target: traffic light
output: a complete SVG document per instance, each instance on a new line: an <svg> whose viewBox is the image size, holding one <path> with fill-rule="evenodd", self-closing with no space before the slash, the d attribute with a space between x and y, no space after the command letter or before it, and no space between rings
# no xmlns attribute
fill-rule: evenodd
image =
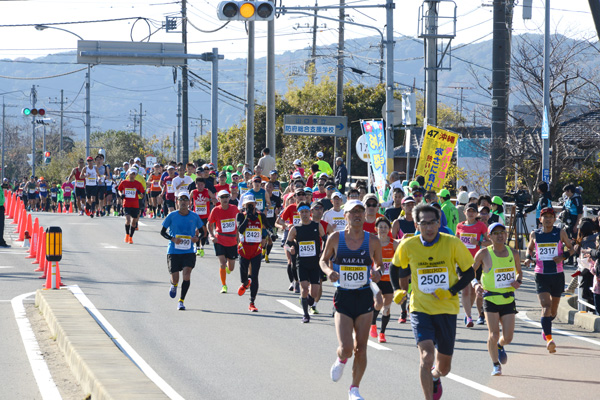
<svg viewBox="0 0 600 400"><path fill-rule="evenodd" d="M37 116L35 115L43 116L46 114L45 109L41 108L40 109L32 108L23 108L22 111L23 115L27 116L32 115Z"/></svg>
<svg viewBox="0 0 600 400"><path fill-rule="evenodd" d="M218 20L231 21L235 20L242 21L268 21L274 19L275 11L274 3L267 1L224 1L219 4L217 9L218 13Z"/></svg>
<svg viewBox="0 0 600 400"><path fill-rule="evenodd" d="M51 160L51 152L47 151L44 154L44 163L46 164L50 164Z"/></svg>

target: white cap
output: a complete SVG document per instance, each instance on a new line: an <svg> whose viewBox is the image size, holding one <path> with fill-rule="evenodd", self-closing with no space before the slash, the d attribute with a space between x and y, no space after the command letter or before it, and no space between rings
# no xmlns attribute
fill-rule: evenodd
<svg viewBox="0 0 600 400"><path fill-rule="evenodd" d="M130 164L126 161L127 162L123 162L123 166L128 165Z"/></svg>
<svg viewBox="0 0 600 400"><path fill-rule="evenodd" d="M317 151L317 157L319 158L323 158L324 156L323 152L319 151L318 153Z"/></svg>
<svg viewBox="0 0 600 400"><path fill-rule="evenodd" d="M326 173L324 172L320 174L318 179L325 178L329 178L329 175Z"/></svg>
<svg viewBox="0 0 600 400"><path fill-rule="evenodd" d="M475 192L472 192L468 193L469 200L471 198L477 198L479 197L477 193Z"/></svg>
<svg viewBox="0 0 600 400"><path fill-rule="evenodd" d="M464 192L460 192L457 197L457 200L459 204L467 204L469 199L469 197L468 193L463 191Z"/></svg>
<svg viewBox="0 0 600 400"><path fill-rule="evenodd" d="M331 197L333 197L331 198L337 197L341 199L343 198L341 193L337 192L334 192Z"/></svg>
<svg viewBox="0 0 600 400"><path fill-rule="evenodd" d="M170 165L166 168L168 169L166 170L175 169L175 167L171 165Z"/></svg>
<svg viewBox="0 0 600 400"><path fill-rule="evenodd" d="M364 211L365 207L363 203L359 200L349 200L344 206L344 212L349 212L353 210L354 208L359 207L363 208Z"/></svg>
<svg viewBox="0 0 600 400"><path fill-rule="evenodd" d="M140 161L141 163L141 159L138 157L137 157L133 160L136 162Z"/></svg>
<svg viewBox="0 0 600 400"><path fill-rule="evenodd" d="M248 194L243 197L242 204L243 206L247 204L248 203L256 203L255 197L252 195Z"/></svg>
<svg viewBox="0 0 600 400"><path fill-rule="evenodd" d="M182 191L178 191L176 195L177 198L181 198L183 196L187 197L189 200L190 196L190 195L188 191L186 190L180 190Z"/></svg>
<svg viewBox="0 0 600 400"><path fill-rule="evenodd" d="M138 170L137 172L137 168L129 168L127 172L127 175L134 173L136 173L137 175Z"/></svg>
<svg viewBox="0 0 600 400"><path fill-rule="evenodd" d="M300 165L302 164L301 160L297 159L292 163L295 165Z"/></svg>
<svg viewBox="0 0 600 400"><path fill-rule="evenodd" d="M302 176L300 172L297 171L292 174L292 178L301 178Z"/></svg>
<svg viewBox="0 0 600 400"><path fill-rule="evenodd" d="M226 190L220 190L217 194L217 198L221 198L219 197L226 195L230 195L230 193Z"/></svg>

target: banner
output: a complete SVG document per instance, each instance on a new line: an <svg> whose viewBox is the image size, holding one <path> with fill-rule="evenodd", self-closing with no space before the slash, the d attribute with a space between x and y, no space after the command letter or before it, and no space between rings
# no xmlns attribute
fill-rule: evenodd
<svg viewBox="0 0 600 400"><path fill-rule="evenodd" d="M374 184L379 195L380 202L383 201L386 187L387 168L386 163L386 158L387 156L384 129L382 120L360 120L364 136L366 135L371 168L373 172Z"/></svg>
<svg viewBox="0 0 600 400"><path fill-rule="evenodd" d="M425 176L425 190L439 192L444 185L448 168L450 165L454 149L458 141L459 135L453 132L443 130L433 126L427 125L425 135L421 148L417 171L417 175Z"/></svg>

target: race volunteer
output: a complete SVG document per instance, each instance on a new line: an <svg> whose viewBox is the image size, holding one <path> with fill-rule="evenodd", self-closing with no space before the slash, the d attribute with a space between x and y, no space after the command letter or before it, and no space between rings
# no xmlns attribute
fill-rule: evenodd
<svg viewBox="0 0 600 400"><path fill-rule="evenodd" d="M556 317L561 296L564 290L565 280L563 270L563 262L575 253L566 231L554 226L556 219L554 208L543 208L540 213L540 220L542 227L531 232L529 244L526 253L527 259L525 263L528 268L533 260L532 255L535 251L535 274L536 290L542 309L541 323L542 327L542 336L546 343L547 350L551 353L556 353L556 345L552 337L552 322ZM568 251L563 253L563 246L567 247Z"/></svg>
<svg viewBox="0 0 600 400"><path fill-rule="evenodd" d="M215 253L219 260L220 264L220 277L222 285L221 293L227 293L226 275L231 273L234 269L236 260L238 255L237 248L238 241L237 224L237 216L239 212L237 207L229 204L230 195L228 191L222 190L217 193L217 198L220 203L211 212L208 219L209 225L208 229L210 240L214 243Z"/></svg>
<svg viewBox="0 0 600 400"><path fill-rule="evenodd" d="M318 263L321 252L321 238L325 237L325 231L320 223L311 220L311 209L308 202L300 202L297 207L301 219L301 223L292 227L289 233L286 244L290 249L291 254L297 254L296 259L301 293L301 303L304 314L302 320L303 323L310 323L309 308L313 306L317 297L319 296L322 272Z"/></svg>
<svg viewBox="0 0 600 400"><path fill-rule="evenodd" d="M514 332L516 308L514 291L522 285L522 274L519 253L509 248L505 243L507 235L506 227L502 224L496 223L489 226L489 233L491 237L492 245L482 249L476 254L473 268L477 271L482 269L481 280L474 279L471 286L484 297L484 307L489 334L487 343L488 351L493 363L492 376L502 375L501 364L506 364L507 356L504 346L512 342ZM502 327L502 335L500 338L500 323Z"/></svg>
<svg viewBox="0 0 600 400"><path fill-rule="evenodd" d="M118 189L120 195L123 199L124 212L126 220L125 227L126 234L125 241L126 243L133 244L132 238L135 232L139 218L139 204L138 195L144 193L144 187L136 180L137 168L130 168L127 173L127 178L120 183Z"/></svg>
<svg viewBox="0 0 600 400"><path fill-rule="evenodd" d="M337 356L330 372L331 379L336 383L341 378L345 365L354 352L354 364L352 368L352 384L349 391L349 399L362 399L359 393L359 386L367 365L367 345L369 334L369 326L372 319L373 303L373 293L370 285L371 279L377 283L381 277L382 261L382 253L381 244L377 237L364 231L363 226L365 218L365 208L362 202L358 200L350 200L345 204L344 213L347 227L342 231L333 233L327 241L325 248L320 260L320 265L322 270L337 289L334 296L335 316L335 324L338 341Z"/></svg>
<svg viewBox="0 0 600 400"><path fill-rule="evenodd" d="M458 292L468 285L475 276L472 255L459 239L451 235L439 233L441 215L441 211L429 205L419 205L413 211L413 216L419 227L421 235L402 240L393 257L393 265L390 272L391 282L394 289L394 300L398 303L405 299L410 276L412 280L412 294L410 299L411 324L420 354L420 380L425 399L440 399L442 392L441 376L446 376L450 371L456 333L456 321L459 310ZM459 278L456 271L457 264L463 275Z"/></svg>
<svg viewBox="0 0 600 400"><path fill-rule="evenodd" d="M177 194L178 204L178 210L169 214L162 223L161 235L170 242L167 251L167 263L169 272L171 276L171 285L169 293L171 298L175 298L177 294L177 289L179 281L179 273L182 272L183 278L181 294L178 303L178 310L185 310L184 301L190 285L191 274L196 262L196 257L194 253L194 243L198 243L199 239L198 233L202 236L206 236L206 228L200 219L196 214L189 211L190 195L186 191L181 191Z"/></svg>

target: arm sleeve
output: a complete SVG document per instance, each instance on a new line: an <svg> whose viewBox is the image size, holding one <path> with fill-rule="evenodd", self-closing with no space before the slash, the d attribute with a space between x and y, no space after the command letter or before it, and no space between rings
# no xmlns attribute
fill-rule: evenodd
<svg viewBox="0 0 600 400"><path fill-rule="evenodd" d="M399 267L392 265L390 269L390 281L392 285L394 291L400 289L399 279L404 278L410 275L411 273L410 266L406 268L402 269Z"/></svg>
<svg viewBox="0 0 600 400"><path fill-rule="evenodd" d="M172 238L167 232L167 228L163 226L160 233L162 237L163 237L168 240L171 240Z"/></svg>
<svg viewBox="0 0 600 400"><path fill-rule="evenodd" d="M239 213L237 216L238 231L241 233L245 232L246 228L248 224L248 220L246 216L243 215L245 214Z"/></svg>
<svg viewBox="0 0 600 400"><path fill-rule="evenodd" d="M455 295L461 290L465 288L475 277L475 272L472 267L470 267L465 271L463 271L462 275L456 284L449 288L449 291L454 295Z"/></svg>

